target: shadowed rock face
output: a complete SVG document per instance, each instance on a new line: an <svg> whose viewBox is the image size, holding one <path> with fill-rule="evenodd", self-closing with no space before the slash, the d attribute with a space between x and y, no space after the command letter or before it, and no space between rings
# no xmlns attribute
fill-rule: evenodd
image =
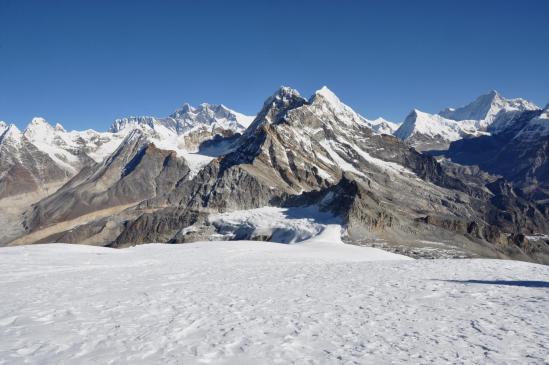
<svg viewBox="0 0 549 365"><path fill-rule="evenodd" d="M51 196L36 205L27 219L29 231L109 207L132 203L136 205L115 216L90 221L68 232L58 232L52 239L68 239L89 243L92 236L99 240L95 243L119 247L148 242L186 242L208 238L213 231L206 218L213 213L251 209L266 206L316 206L339 216L347 229L349 241L355 242L368 238L378 238L403 244L424 240L446 242L476 256L545 260L547 251L544 245L528 245L526 235L534 233L548 233L547 213L521 196L505 181L472 169L450 164L441 165L432 157L421 154L393 136L374 134L363 119L327 89L321 89L309 99L302 98L296 90L282 88L267 100L257 118L241 136L217 139L224 147L215 148L215 140L204 144L205 148L226 151L214 159L191 178L185 160L176 157L174 153L158 149L137 132L129 136L117 151L103 163L84 170ZM191 225L195 228L190 236L182 232Z"/></svg>
<svg viewBox="0 0 549 365"><path fill-rule="evenodd" d="M549 150L549 134L540 132L538 134L534 128L540 122L542 111L533 111L523 112L514 119L505 130L495 135L462 140L453 142L446 155L454 162L465 165L478 165L481 169L493 174L499 175L511 182L519 189L519 194L529 200L533 200L545 206L549 195L549 165L547 157ZM527 133L532 129L534 133Z"/></svg>

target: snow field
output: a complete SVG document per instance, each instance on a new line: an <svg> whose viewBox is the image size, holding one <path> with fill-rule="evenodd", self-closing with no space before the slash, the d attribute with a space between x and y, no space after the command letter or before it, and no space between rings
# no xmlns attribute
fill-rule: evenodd
<svg viewBox="0 0 549 365"><path fill-rule="evenodd" d="M317 238L294 245L247 241L194 243L182 245L145 245L123 250L60 244L0 248L0 364L42 363L115 364L172 364L219 363L230 364L285 363L344 364L426 363L541 364L549 360L549 267L527 263L495 260L411 260L376 249L345 245L339 241L338 226L329 225Z"/></svg>

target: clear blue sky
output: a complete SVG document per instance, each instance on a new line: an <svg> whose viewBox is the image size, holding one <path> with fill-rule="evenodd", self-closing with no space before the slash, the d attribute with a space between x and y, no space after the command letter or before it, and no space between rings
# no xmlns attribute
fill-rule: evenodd
<svg viewBox="0 0 549 365"><path fill-rule="evenodd" d="M256 114L265 99L281 85L292 86L307 96L323 85L329 86L342 100L367 117L382 116L400 122L413 106L433 113L447 106L464 104L480 94L496 88L506 97L524 97L544 106L549 100L549 1L462 0L412 1L228 1L106 1L0 0L0 119L24 127L33 116L43 116L51 122L61 122L68 129L94 128L105 131L115 117L131 115L166 116L185 101L195 104L202 102L221 103L244 113Z"/></svg>

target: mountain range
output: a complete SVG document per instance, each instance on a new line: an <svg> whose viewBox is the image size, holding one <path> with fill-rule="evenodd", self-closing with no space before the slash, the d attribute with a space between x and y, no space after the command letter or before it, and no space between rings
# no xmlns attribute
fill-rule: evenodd
<svg viewBox="0 0 549 365"><path fill-rule="evenodd" d="M263 207L283 207L298 211L301 219L328 219L345 227L345 241L356 244L378 243L388 249L414 256L501 257L549 263L549 228L547 151L549 131L549 112L523 99L506 99L496 92L483 95L464 107L446 109L435 115L414 109L400 125L382 119L370 120L355 112L325 86L306 99L292 88L282 87L267 99L256 117L243 115L222 105L201 104L195 108L187 104L167 117L131 117L115 120L108 132L82 131L66 132L60 124L54 126L36 117L22 133L14 125L0 124L0 222L8 227L0 238L0 244L11 245L45 242L68 242L120 247L149 242L183 243L214 238L275 240L288 236L288 228L280 227L266 231L258 228L254 220L221 225L215 215L235 212L244 217Z"/></svg>
<svg viewBox="0 0 549 365"><path fill-rule="evenodd" d="M517 115L524 111L540 109L535 104L523 99L507 99L503 97L496 91L491 91L490 93L482 95L467 105L457 108L447 108L436 114L425 113L416 109L412 110L398 129L393 133L397 137L408 142L418 150L442 150L447 149L450 143L460 139L492 134L496 134L505 129L507 125Z"/></svg>

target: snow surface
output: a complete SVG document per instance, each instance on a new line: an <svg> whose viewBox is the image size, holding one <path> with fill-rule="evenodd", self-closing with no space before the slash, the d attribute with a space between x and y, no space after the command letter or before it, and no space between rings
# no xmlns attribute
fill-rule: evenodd
<svg viewBox="0 0 549 365"><path fill-rule="evenodd" d="M416 135L421 135L436 138L440 138L446 141L454 141L463 138L464 135L471 134L475 134L477 130L476 126L477 122L473 120L465 120L457 122L453 120L447 119L439 115L426 113L416 109L414 109L407 117L400 127L393 133L396 137L404 140L412 137Z"/></svg>
<svg viewBox="0 0 549 365"><path fill-rule="evenodd" d="M376 249L345 245L338 241L335 226L333 230L303 244L289 245L250 241L197 243L181 245L146 245L120 250L96 247L58 244L0 248L0 364L45 363L107 364L111 363L164 364L220 363L229 364L282 363L404 363L507 364L546 363L549 359L549 267L514 261L486 260L387 260L402 258Z"/></svg>
<svg viewBox="0 0 549 365"><path fill-rule="evenodd" d="M321 212L316 206L288 208L272 207L267 206L260 208L212 214L208 218L208 222L216 227L217 231L227 239L247 239L249 238L238 237L238 234L254 238L259 236L268 237L270 242L289 243L294 243L303 241L316 236L322 232L333 229L327 225L340 223L341 219L328 212Z"/></svg>

